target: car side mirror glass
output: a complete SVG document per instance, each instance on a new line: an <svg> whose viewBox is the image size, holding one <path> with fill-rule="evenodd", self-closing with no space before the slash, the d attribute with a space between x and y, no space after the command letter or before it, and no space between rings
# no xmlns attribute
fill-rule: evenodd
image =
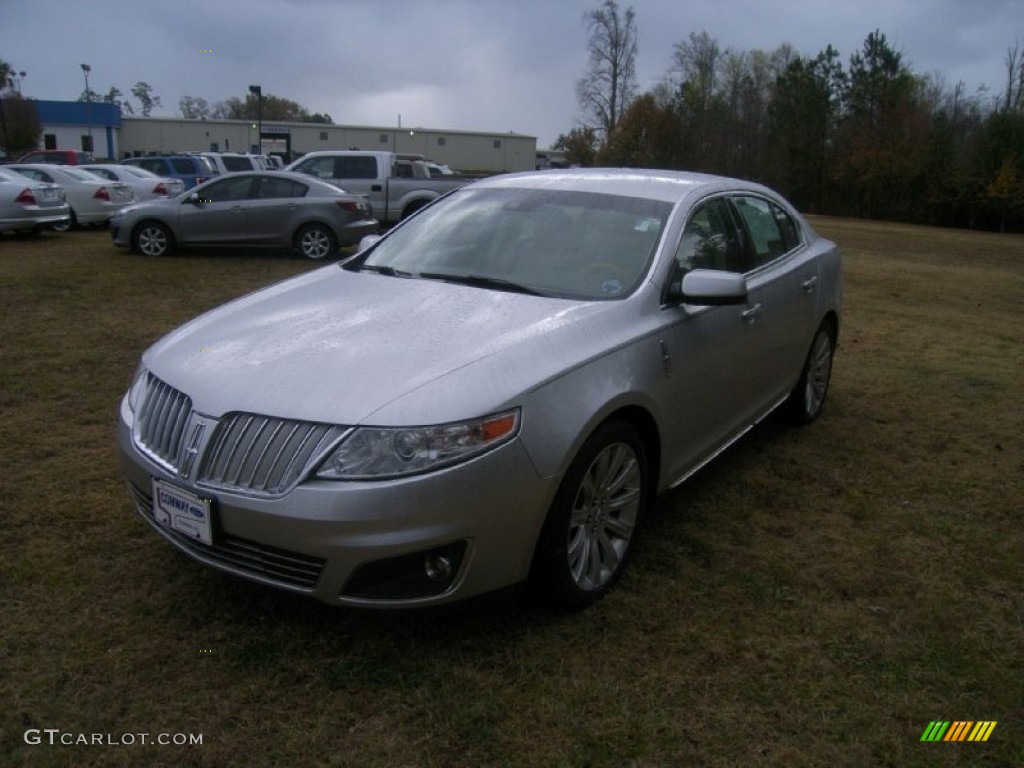
<svg viewBox="0 0 1024 768"><path fill-rule="evenodd" d="M187 196L186 201L187 202L194 205L198 205L201 201L199 196L197 192L192 192Z"/></svg>

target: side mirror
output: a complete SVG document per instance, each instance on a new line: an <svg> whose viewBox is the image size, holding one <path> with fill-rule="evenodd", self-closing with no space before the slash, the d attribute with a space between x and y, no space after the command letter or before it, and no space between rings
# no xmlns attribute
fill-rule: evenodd
<svg viewBox="0 0 1024 768"><path fill-rule="evenodd" d="M186 197L186 202L190 204L196 205L200 204L201 200L197 192L192 192Z"/></svg>
<svg viewBox="0 0 1024 768"><path fill-rule="evenodd" d="M738 273L698 269L683 274L675 269L667 292L667 304L689 304L703 306L741 305L747 302L748 292L745 277Z"/></svg>

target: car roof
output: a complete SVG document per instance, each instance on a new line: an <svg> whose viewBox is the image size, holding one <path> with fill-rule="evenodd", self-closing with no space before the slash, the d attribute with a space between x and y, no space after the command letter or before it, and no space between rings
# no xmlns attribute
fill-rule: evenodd
<svg viewBox="0 0 1024 768"><path fill-rule="evenodd" d="M606 168L583 168L506 174L479 181L472 186L484 187L553 188L585 192L612 194L653 199L674 203L695 194L703 195L724 191L747 191L775 195L768 189L759 184L733 178L693 172L646 169Z"/></svg>

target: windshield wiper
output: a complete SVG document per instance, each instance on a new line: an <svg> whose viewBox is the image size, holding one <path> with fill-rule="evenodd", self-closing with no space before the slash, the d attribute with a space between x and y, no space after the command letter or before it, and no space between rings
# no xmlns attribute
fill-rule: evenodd
<svg viewBox="0 0 1024 768"><path fill-rule="evenodd" d="M355 266L345 268L355 271L368 271L392 277L413 277L412 273L384 265L371 265L366 263Z"/></svg>
<svg viewBox="0 0 1024 768"><path fill-rule="evenodd" d="M447 282L475 287L488 288L537 296L544 296L545 294L524 285L506 279L476 275L466 275L426 272L421 272L417 276L421 278L440 280Z"/></svg>

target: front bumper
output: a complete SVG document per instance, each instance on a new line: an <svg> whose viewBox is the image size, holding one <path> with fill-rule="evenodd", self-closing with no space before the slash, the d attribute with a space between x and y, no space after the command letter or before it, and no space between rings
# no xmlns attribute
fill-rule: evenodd
<svg viewBox="0 0 1024 768"><path fill-rule="evenodd" d="M517 583L527 578L537 537L555 489L552 480L540 479L518 438L466 463L433 473L396 480L357 482L308 480L277 498L258 497L190 484L136 448L132 438L132 412L122 400L118 437L121 467L140 515L160 534L196 560L246 579L314 597L328 604L396 608L446 603ZM211 547L167 528L153 519L151 490L154 477L213 500L215 540ZM452 572L440 582L422 576L427 559L442 556L452 562Z"/></svg>

